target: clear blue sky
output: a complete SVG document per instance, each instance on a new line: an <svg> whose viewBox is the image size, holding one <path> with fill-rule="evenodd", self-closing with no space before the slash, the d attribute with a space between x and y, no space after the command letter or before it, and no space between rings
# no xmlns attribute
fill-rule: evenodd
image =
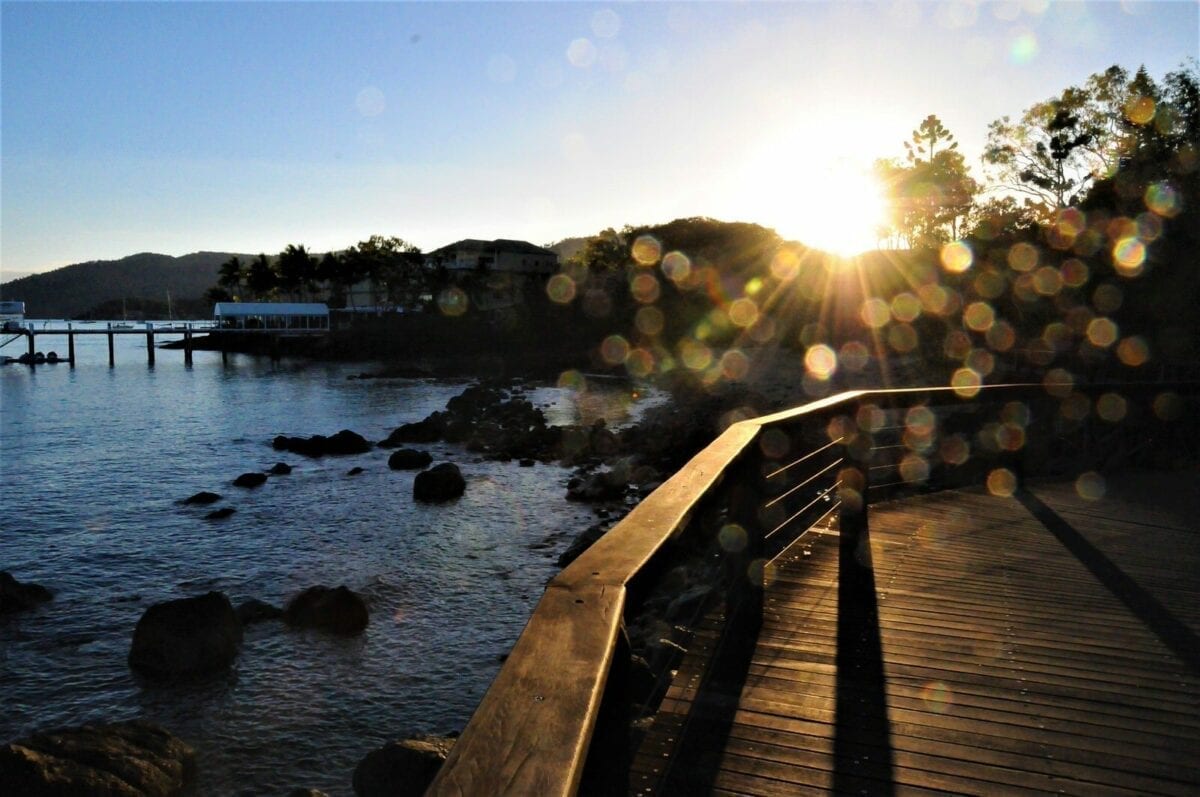
<svg viewBox="0 0 1200 797"><path fill-rule="evenodd" d="M925 115L935 112L958 137L978 176L978 155L988 121L1023 109L1116 62L1131 69L1144 63L1156 79L1197 54L1200 25L1197 3L1015 3L740 4L440 3L2 3L2 186L0 261L3 277L150 250L178 255L202 249L270 253L297 242L319 251L347 246L374 233L396 234L427 250L463 237L514 237L541 243L627 223L656 223L688 214L760 222L812 244L838 222L830 216L874 158L901 154L901 143Z"/></svg>

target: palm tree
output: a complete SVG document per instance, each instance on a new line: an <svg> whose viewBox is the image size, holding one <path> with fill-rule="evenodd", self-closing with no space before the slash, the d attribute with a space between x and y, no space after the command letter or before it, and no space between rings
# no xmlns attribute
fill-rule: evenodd
<svg viewBox="0 0 1200 797"><path fill-rule="evenodd" d="M318 263L317 259L309 254L304 246L289 244L284 251L279 254L276 263L276 268L279 279L279 287L290 293L299 293L302 298L311 293Z"/></svg>
<svg viewBox="0 0 1200 797"><path fill-rule="evenodd" d="M266 254L261 254L250 264L246 278L247 288L255 298L260 300L268 297L276 288L278 284L278 279Z"/></svg>
<svg viewBox="0 0 1200 797"><path fill-rule="evenodd" d="M221 265L217 284L223 288L231 295L236 296L239 292L246 274L246 268L238 256L234 256Z"/></svg>

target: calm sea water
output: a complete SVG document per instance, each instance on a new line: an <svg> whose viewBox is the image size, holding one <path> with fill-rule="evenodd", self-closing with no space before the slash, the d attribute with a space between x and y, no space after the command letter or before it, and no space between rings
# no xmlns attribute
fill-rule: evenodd
<svg viewBox="0 0 1200 797"><path fill-rule="evenodd" d="M182 351L158 351L156 367L147 368L144 336L118 336L115 368L108 367L105 337L77 338L77 366L0 367L0 568L56 591L54 602L0 623L0 741L52 726L142 717L159 723L197 747L200 794L281 794L298 785L349 795L352 769L365 753L391 739L417 732L446 732L463 727L526 620L571 536L594 521L588 509L564 501L568 470L555 466L484 462L453 445L428 445L436 460L460 463L469 485L463 498L443 506L418 505L411 500L412 474L387 469L388 450L313 461L270 449L274 435L330 434L346 427L377 441L400 423L421 419L461 391L467 382L346 379L370 366L268 360L197 351L193 368L184 367ZM249 626L234 670L228 676L182 687L153 686L133 676L125 663L133 628L147 605L159 601L221 589L236 603L253 597L279 605L311 584L345 584L367 596L371 622L362 636L346 640L271 623ZM528 397L558 423L600 413L621 424L659 396L635 405L626 387L591 388L585 396L551 387L531 389ZM222 522L201 519L212 507L183 507L177 502L201 489L221 493L238 512ZM229 484L241 472L266 469L279 460L296 468L251 492ZM45 338L37 348L66 353L66 342ZM25 349L20 341L0 352L15 356ZM567 532L544 548L546 538Z"/></svg>

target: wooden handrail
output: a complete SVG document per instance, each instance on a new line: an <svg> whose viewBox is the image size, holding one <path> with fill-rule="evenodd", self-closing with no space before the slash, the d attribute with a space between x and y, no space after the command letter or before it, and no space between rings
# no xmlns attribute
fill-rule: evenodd
<svg viewBox="0 0 1200 797"><path fill-rule="evenodd" d="M764 429L794 424L865 402L889 402L918 395L972 402L979 396L961 396L953 387L847 391L785 411L734 423L551 581L511 653L427 792L431 795L490 795L511 794L572 795L578 790L622 628L628 585L674 537L684 532L699 503L718 488L730 467L748 454ZM1047 395L1042 384L984 385L979 392L990 398Z"/></svg>

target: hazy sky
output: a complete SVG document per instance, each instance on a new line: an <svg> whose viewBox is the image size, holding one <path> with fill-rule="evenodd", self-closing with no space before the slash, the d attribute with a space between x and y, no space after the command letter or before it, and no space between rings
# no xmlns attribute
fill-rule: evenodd
<svg viewBox="0 0 1200 797"><path fill-rule="evenodd" d="M902 142L925 115L935 112L958 137L975 173L987 122L1022 109L1116 62L1132 70L1144 63L1156 80L1199 52L1198 3L1049 3L889 2L876 4L306 3L2 3L2 187L0 264L5 276L144 251L183 254L201 249L271 254L294 242L318 251L345 247L376 232L400 236L428 250L461 238L518 237L540 243L629 223L655 223L693 214L760 223L816 246L831 233L864 227L863 176L874 158L902 154Z"/></svg>

